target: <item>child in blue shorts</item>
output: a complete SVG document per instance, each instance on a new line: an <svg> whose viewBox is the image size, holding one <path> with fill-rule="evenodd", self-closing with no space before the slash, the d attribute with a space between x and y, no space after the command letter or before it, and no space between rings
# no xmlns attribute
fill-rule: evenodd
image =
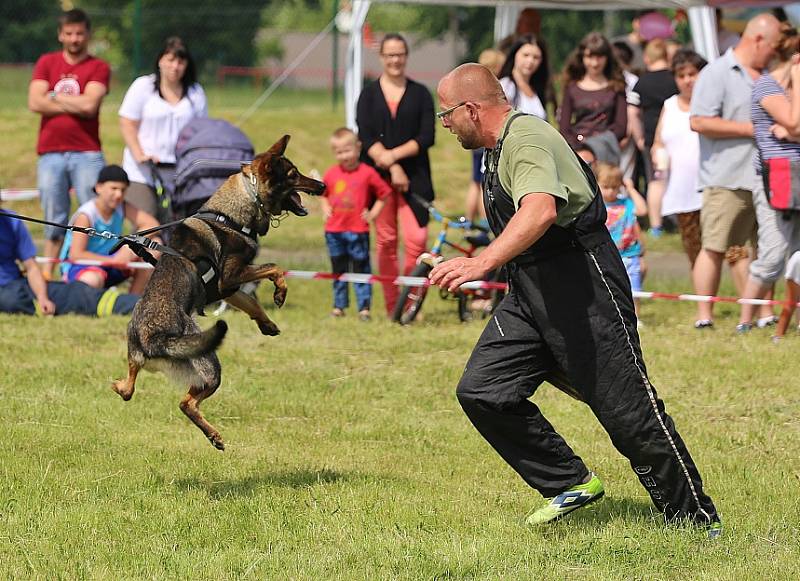
<svg viewBox="0 0 800 581"><path fill-rule="evenodd" d="M117 263L119 267L109 266L61 265L64 282L80 281L91 287L101 289L113 286L131 278L130 293L141 294L152 272L150 269L136 269L124 268L128 263L142 261L125 245L113 255L109 254L119 240L96 237L77 232L67 231L60 256L61 260L94 260ZM95 198L81 205L71 219L70 224L86 228L93 228L99 232L108 231L122 236L124 220L128 219L136 231L152 228L160 225L154 217L124 202L124 196L129 184L127 173L118 165L108 165L101 170L94 190L96 194ZM153 239L162 242L158 235L152 235Z"/></svg>
<svg viewBox="0 0 800 581"><path fill-rule="evenodd" d="M620 253L631 283L632 292L641 291L645 269L643 257L644 247L637 217L647 215L647 206L644 199L631 183L624 183L622 171L619 167L607 163L599 162L595 170L597 180L607 211L606 225ZM634 300L637 319L639 315L639 299Z"/></svg>

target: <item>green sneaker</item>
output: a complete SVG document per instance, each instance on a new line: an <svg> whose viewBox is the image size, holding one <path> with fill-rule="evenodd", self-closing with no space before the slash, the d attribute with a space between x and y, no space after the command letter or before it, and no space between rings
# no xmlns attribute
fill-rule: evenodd
<svg viewBox="0 0 800 581"><path fill-rule="evenodd" d="M721 537L723 533L723 527L721 521L717 521L710 524L707 529L707 539L712 540L717 539Z"/></svg>
<svg viewBox="0 0 800 581"><path fill-rule="evenodd" d="M526 525L534 526L552 522L579 508L583 507L601 498L604 494L603 482L592 472L589 482L571 487L554 498L547 498L544 505L528 514L525 520Z"/></svg>

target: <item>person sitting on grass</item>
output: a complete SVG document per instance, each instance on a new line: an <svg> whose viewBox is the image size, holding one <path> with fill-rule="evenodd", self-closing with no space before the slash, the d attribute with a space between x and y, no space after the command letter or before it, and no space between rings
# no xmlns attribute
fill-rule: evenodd
<svg viewBox="0 0 800 581"><path fill-rule="evenodd" d="M139 296L131 294L122 294L112 289L106 290L94 289L82 283L47 282L35 259L36 247L23 221L14 217L15 213L0 209L0 244L0 313L52 316L67 314L77 314L103 316L114 314L130 314ZM26 276L20 270L19 263L25 268Z"/></svg>
<svg viewBox="0 0 800 581"><path fill-rule="evenodd" d="M633 293L641 291L645 270L643 257L645 252L637 217L646 216L648 211L646 202L630 181L623 183L623 174L619 167L599 162L596 171L597 180L605 205L607 214L606 225L620 253L628 275ZM640 301L634 297L635 312L638 320L639 315Z"/></svg>
<svg viewBox="0 0 800 581"><path fill-rule="evenodd" d="M71 225L86 228L93 228L99 232L111 232L117 235L123 235L123 221L127 218L137 231L156 227L160 224L153 216L123 201L129 182L127 174L119 165L108 165L101 170L95 187L96 197L80 206L71 221ZM135 269L112 266L91 266L64 264L62 268L64 282L80 281L91 287L100 289L114 286L131 278L130 292L140 295L153 271L149 269ZM110 256L111 249L117 244L117 240L90 236L68 230L60 256L62 260L100 260L124 265L142 260L125 245L114 254ZM159 236L152 236L156 241L161 242Z"/></svg>
<svg viewBox="0 0 800 581"><path fill-rule="evenodd" d="M371 273L370 258L370 227L384 207L384 199L392 193L391 186L381 178L375 169L359 160L362 145L355 133L348 128L340 128L333 133L330 142L337 164L328 169L323 178L326 188L322 200L322 206L325 219L325 237L331 259L332 269L335 274L341 274L346 272ZM333 317L342 317L349 304L349 283L337 280L333 282L334 307L332 313ZM372 285L365 283L355 283L355 291L360 319L367 322L370 318Z"/></svg>

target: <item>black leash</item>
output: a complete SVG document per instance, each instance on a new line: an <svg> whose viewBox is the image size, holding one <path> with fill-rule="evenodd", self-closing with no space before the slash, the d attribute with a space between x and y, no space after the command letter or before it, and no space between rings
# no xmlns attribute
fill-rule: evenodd
<svg viewBox="0 0 800 581"><path fill-rule="evenodd" d="M152 265L156 265L156 260L148 250L152 250L178 257L184 257L180 252L146 237L145 235L182 222L183 220L173 222L133 234L121 236L108 231L100 232L93 228L82 227L71 225L65 225L5 211L0 208L0 215L21 220L60 228L66 230L77 232L93 237L97 237L109 240L119 240L118 244L111 250L112 254L124 245L128 246L136 255Z"/></svg>
<svg viewBox="0 0 800 581"><path fill-rule="evenodd" d="M165 245L146 237L146 235L180 224L190 218L197 218L222 224L254 240L258 239L250 228L244 227L223 214L212 212L199 212L187 217L128 235L121 236L108 231L98 232L96 229L56 223L14 213L10 213L0 209L0 214L12 218L52 226L85 234L90 236L119 241L110 251L112 255L123 246L127 246L138 256L155 267L158 260L148 251L152 250L178 257L186 258L183 254Z"/></svg>

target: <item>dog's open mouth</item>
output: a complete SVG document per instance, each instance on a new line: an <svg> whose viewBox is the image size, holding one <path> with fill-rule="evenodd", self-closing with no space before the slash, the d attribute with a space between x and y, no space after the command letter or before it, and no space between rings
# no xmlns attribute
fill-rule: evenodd
<svg viewBox="0 0 800 581"><path fill-rule="evenodd" d="M298 216L304 216L308 215L308 210L303 206L300 194L297 192L292 192L285 198L283 210L291 212Z"/></svg>
<svg viewBox="0 0 800 581"><path fill-rule="evenodd" d="M296 189L290 192L284 199L282 210L291 212L298 216L304 216L308 215L308 210L303 206L300 192L317 196L322 194L325 189L325 184L321 181L310 179L306 179L295 187Z"/></svg>

